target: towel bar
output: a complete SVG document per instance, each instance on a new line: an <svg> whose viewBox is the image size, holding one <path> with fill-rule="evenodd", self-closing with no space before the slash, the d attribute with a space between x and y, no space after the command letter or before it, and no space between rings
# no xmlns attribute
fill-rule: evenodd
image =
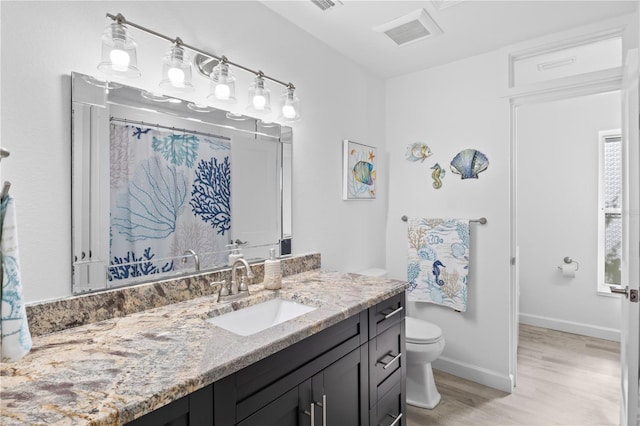
<svg viewBox="0 0 640 426"><path fill-rule="evenodd" d="M476 222L481 224L485 224L487 223L487 219L484 217L482 217L478 219L470 219L469 222ZM408 221L408 217L405 215L404 214L401 218L402 221L406 222Z"/></svg>

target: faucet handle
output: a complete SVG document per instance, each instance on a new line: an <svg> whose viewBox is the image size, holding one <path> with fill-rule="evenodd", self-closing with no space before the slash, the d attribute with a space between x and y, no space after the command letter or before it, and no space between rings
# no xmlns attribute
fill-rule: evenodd
<svg viewBox="0 0 640 426"><path fill-rule="evenodd" d="M217 285L220 285L219 296L225 296L229 295L229 291L227 282L223 280L221 281L214 281L210 283L210 286L213 287Z"/></svg>
<svg viewBox="0 0 640 426"><path fill-rule="evenodd" d="M246 281L246 277L244 275L241 277L241 281L239 287L239 291L249 291L248 286Z"/></svg>

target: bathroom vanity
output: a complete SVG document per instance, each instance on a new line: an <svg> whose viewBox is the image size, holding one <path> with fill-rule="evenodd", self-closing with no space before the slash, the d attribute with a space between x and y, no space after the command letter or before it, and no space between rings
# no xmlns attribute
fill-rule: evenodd
<svg viewBox="0 0 640 426"><path fill-rule="evenodd" d="M158 425L311 425L355 425L404 425L405 378L404 341L404 282L317 270L284 277L282 289L275 292L263 290L259 285L251 286L252 296L240 301L216 304L214 295L201 297L36 337L32 352L17 363L0 366L2 410L0 420L3 425L35 424ZM312 306L315 310L251 335L241 336L209 323L207 319L268 301L275 298Z"/></svg>
<svg viewBox="0 0 640 426"><path fill-rule="evenodd" d="M404 292L391 297L289 347L130 423L131 426L156 425L231 425L236 424L244 426L329 424L344 425L377 425L404 424L401 413L405 413L403 387L406 365L402 357L404 337Z"/></svg>

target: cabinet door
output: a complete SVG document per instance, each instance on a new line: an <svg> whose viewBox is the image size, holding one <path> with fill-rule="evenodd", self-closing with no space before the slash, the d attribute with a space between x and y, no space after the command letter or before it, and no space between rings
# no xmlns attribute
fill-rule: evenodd
<svg viewBox="0 0 640 426"><path fill-rule="evenodd" d="M370 417L370 426L402 426L406 425L406 413L404 410L406 407L402 390L401 382L396 385L387 394L380 398L376 406L371 410Z"/></svg>
<svg viewBox="0 0 640 426"><path fill-rule="evenodd" d="M329 366L324 371L313 377L312 384L314 401L317 406L316 419L315 424L324 426L343 425L355 426L368 424L368 413L367 363L368 345L365 344ZM322 417L326 414L326 418Z"/></svg>
<svg viewBox="0 0 640 426"><path fill-rule="evenodd" d="M311 412L311 379L292 389L274 400L270 403L239 423L238 426L310 426ZM318 412L313 413L317 416Z"/></svg>
<svg viewBox="0 0 640 426"><path fill-rule="evenodd" d="M213 425L213 387L210 385L193 393L145 415L127 424L129 426L202 426Z"/></svg>

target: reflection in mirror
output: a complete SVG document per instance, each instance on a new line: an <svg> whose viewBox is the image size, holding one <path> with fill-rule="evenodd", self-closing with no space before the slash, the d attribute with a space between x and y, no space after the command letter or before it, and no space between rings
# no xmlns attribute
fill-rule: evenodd
<svg viewBox="0 0 640 426"><path fill-rule="evenodd" d="M267 259L270 248L274 247L282 254L290 254L291 228L291 129L251 118L118 84L99 80L89 76L72 73L72 140L73 150L72 205L73 293L77 294L226 267L232 244L237 244L248 261Z"/></svg>

